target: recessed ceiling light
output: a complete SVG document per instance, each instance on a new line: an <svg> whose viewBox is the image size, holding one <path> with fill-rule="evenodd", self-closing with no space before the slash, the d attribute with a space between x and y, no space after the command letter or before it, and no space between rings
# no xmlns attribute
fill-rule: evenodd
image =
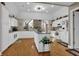
<svg viewBox="0 0 79 59"><path fill-rule="evenodd" d="M36 5L34 9L36 10L34 11L41 11L45 10L45 7L44 7L40 5Z"/></svg>
<svg viewBox="0 0 79 59"><path fill-rule="evenodd" d="M51 5L51 7L54 7L54 5Z"/></svg>
<svg viewBox="0 0 79 59"><path fill-rule="evenodd" d="M28 5L31 3L29 2L25 3Z"/></svg>

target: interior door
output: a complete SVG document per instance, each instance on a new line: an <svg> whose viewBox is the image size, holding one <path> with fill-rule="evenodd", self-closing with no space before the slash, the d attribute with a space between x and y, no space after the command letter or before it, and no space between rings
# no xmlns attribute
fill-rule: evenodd
<svg viewBox="0 0 79 59"><path fill-rule="evenodd" d="M74 14L74 43L73 41L74 45L74 48L79 48L79 12L75 11Z"/></svg>

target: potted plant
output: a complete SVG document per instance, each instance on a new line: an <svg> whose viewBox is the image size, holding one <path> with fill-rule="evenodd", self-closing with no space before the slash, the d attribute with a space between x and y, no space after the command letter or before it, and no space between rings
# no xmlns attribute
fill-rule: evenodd
<svg viewBox="0 0 79 59"><path fill-rule="evenodd" d="M44 49L46 44L50 44L51 42L48 37L46 37L46 36L42 38L42 41L41 39L39 43L43 43L43 51L44 53Z"/></svg>
<svg viewBox="0 0 79 59"><path fill-rule="evenodd" d="M51 42L48 37L44 36L46 37L43 37L41 41L39 42L41 42L45 45L46 44L50 44Z"/></svg>

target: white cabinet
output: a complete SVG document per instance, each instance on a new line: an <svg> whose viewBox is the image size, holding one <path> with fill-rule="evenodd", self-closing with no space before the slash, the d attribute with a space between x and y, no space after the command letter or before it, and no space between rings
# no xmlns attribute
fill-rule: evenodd
<svg viewBox="0 0 79 59"><path fill-rule="evenodd" d="M68 35L68 31L62 31L64 32L59 32L59 36L61 41L68 43L68 38L69 40Z"/></svg>
<svg viewBox="0 0 79 59"><path fill-rule="evenodd" d="M18 38L33 38L34 36L34 32L32 31L18 31Z"/></svg>
<svg viewBox="0 0 79 59"><path fill-rule="evenodd" d="M38 52L42 52L49 51L49 44L45 44L45 46L42 45L44 44L39 41L43 39L42 38L46 36L46 37L50 38L50 34L45 34L41 33L39 34L35 32L34 35L34 40L36 47L38 51ZM39 44L39 42L40 42L40 43Z"/></svg>

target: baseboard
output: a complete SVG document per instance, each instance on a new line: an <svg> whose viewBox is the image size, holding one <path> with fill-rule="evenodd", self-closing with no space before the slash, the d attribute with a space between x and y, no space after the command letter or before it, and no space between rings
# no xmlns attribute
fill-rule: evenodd
<svg viewBox="0 0 79 59"><path fill-rule="evenodd" d="M1 51L0 53L0 57L2 55Z"/></svg>
<svg viewBox="0 0 79 59"><path fill-rule="evenodd" d="M75 49L67 49L66 51L75 56L79 56L79 51Z"/></svg>
<svg viewBox="0 0 79 59"><path fill-rule="evenodd" d="M73 47L69 45L68 46L69 49L73 49Z"/></svg>

